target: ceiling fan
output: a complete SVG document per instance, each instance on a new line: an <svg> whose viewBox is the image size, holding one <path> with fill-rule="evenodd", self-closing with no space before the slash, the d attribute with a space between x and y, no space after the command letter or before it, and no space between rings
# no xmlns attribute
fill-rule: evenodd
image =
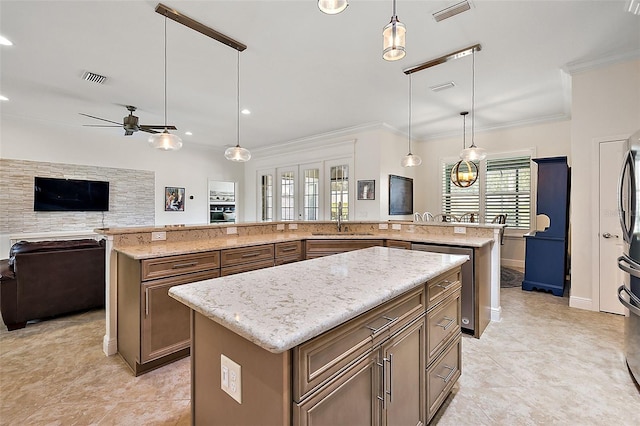
<svg viewBox="0 0 640 426"><path fill-rule="evenodd" d="M83 125L90 127L123 127L125 130L125 136L129 136L138 131L142 131L150 133L161 133L153 129L164 129L177 130L176 126L154 125L146 125L138 124L139 118L132 113L137 109L135 106L126 105L127 110L130 111L129 115L123 118L123 123L120 123L106 119L82 113L78 114L91 118L115 124L116 125Z"/></svg>

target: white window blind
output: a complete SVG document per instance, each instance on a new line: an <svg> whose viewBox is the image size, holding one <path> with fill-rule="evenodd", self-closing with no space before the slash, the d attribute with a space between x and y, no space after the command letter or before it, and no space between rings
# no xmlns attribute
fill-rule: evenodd
<svg viewBox="0 0 640 426"><path fill-rule="evenodd" d="M452 183L450 178L452 168L456 163L443 164L442 187L442 213L450 214L458 217L467 212L480 212L480 194L478 181L470 187L466 188L461 188L456 186Z"/></svg>
<svg viewBox="0 0 640 426"><path fill-rule="evenodd" d="M511 228L529 229L531 222L531 178L530 157L523 157L492 159L486 159L486 172L484 181L485 195L485 221L490 222L492 218L499 214L507 214L507 226Z"/></svg>

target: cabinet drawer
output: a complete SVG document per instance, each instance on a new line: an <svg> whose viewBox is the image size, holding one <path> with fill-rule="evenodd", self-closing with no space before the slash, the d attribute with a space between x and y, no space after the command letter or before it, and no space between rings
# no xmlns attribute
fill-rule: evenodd
<svg viewBox="0 0 640 426"><path fill-rule="evenodd" d="M301 259L302 253L302 241L292 241L288 242L281 242L275 244L275 259L284 258L292 258L296 257Z"/></svg>
<svg viewBox="0 0 640 426"><path fill-rule="evenodd" d="M265 260L269 260L273 261L274 257L274 244L267 244L255 246L243 247L231 249L226 249L221 251L221 258L220 262L222 268L233 266L245 263L262 261Z"/></svg>
<svg viewBox="0 0 640 426"><path fill-rule="evenodd" d="M393 240L386 240L385 246L388 247L393 248L397 248L411 250L411 244L413 244L409 241Z"/></svg>
<svg viewBox="0 0 640 426"><path fill-rule="evenodd" d="M325 240L306 240L306 257L307 259L345 252L355 250L377 246L383 246L383 240L374 239L370 240L342 240L329 239Z"/></svg>
<svg viewBox="0 0 640 426"><path fill-rule="evenodd" d="M461 324L461 304L460 291L457 291L438 305L427 314L427 334L428 338L427 365L433 360L460 330Z"/></svg>
<svg viewBox="0 0 640 426"><path fill-rule="evenodd" d="M422 287L400 296L335 328L312 339L293 349L294 380L293 399L298 402L317 387L364 354L371 350L377 344L388 338L391 334L407 325L425 312L425 303L424 288Z"/></svg>
<svg viewBox="0 0 640 426"><path fill-rule="evenodd" d="M142 260L141 277L142 281L180 275L190 273L216 269L220 268L220 252L215 251L211 252L180 255Z"/></svg>
<svg viewBox="0 0 640 426"><path fill-rule="evenodd" d="M268 259L259 261L245 263L233 266L221 268L221 276L226 276L239 273L244 272L266 268L274 266L274 261L272 257Z"/></svg>
<svg viewBox="0 0 640 426"><path fill-rule="evenodd" d="M427 286L427 294L428 302L427 309L431 309L433 307L461 286L461 273L459 268L454 271L446 273L432 280L430 280Z"/></svg>
<svg viewBox="0 0 640 426"><path fill-rule="evenodd" d="M449 347L427 370L427 423L431 420L446 397L454 384L461 375L461 334L459 334Z"/></svg>

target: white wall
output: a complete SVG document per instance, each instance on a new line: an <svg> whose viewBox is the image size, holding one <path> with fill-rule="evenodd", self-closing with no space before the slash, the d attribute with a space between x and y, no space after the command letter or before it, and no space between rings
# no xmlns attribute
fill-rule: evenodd
<svg viewBox="0 0 640 426"><path fill-rule="evenodd" d="M594 212L594 200L597 204L597 188L590 188L591 177L595 160L592 156L592 146L596 141L608 138L627 138L640 128L640 60L637 59L572 75L572 116L571 131L572 177L571 212L572 233L571 244L573 249L571 261L572 280L570 305L587 309L600 310L597 302L598 282L592 271L592 262L597 261L597 240L594 236L593 220L597 220L597 211ZM618 170L611 171L617 174Z"/></svg>

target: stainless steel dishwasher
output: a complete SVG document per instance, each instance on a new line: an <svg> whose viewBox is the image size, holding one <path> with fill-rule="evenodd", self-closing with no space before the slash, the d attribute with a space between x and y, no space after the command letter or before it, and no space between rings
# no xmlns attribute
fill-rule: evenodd
<svg viewBox="0 0 640 426"><path fill-rule="evenodd" d="M464 332L474 334L475 330L475 304L474 306L475 294L474 263L474 253L473 248L419 243L412 243L411 250L416 250L447 254L465 255L469 256L469 260L462 265L461 278L462 276L461 301L461 327Z"/></svg>

